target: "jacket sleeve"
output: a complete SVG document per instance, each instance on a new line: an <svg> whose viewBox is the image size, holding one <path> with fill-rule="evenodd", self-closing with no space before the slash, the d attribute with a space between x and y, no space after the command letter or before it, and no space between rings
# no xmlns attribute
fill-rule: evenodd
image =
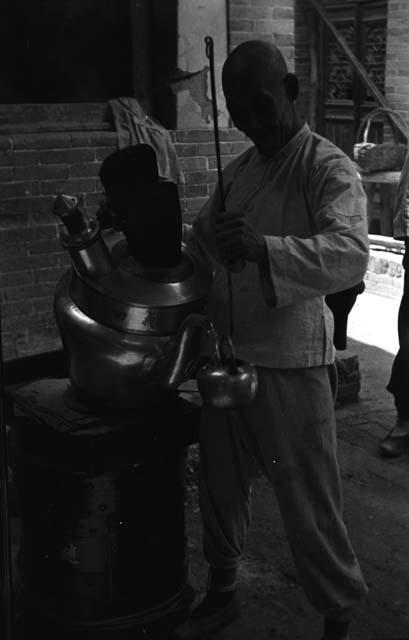
<svg viewBox="0 0 409 640"><path fill-rule="evenodd" d="M338 158L312 169L306 195L312 230L312 235L308 237L284 236L265 236L268 258L268 266L260 267L260 282L267 304L277 307L293 304L303 299L331 294L354 286L364 278L369 258L369 243L367 221L366 198L359 175L347 159Z"/></svg>

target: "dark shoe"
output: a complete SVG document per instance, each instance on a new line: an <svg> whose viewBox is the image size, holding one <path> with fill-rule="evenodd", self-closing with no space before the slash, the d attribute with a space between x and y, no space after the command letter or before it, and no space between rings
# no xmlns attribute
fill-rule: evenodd
<svg viewBox="0 0 409 640"><path fill-rule="evenodd" d="M191 613L188 619L174 630L174 637L178 640L196 640L203 639L227 626L240 616L240 607L235 590L227 592L208 591L202 601Z"/></svg>
<svg viewBox="0 0 409 640"><path fill-rule="evenodd" d="M321 640L350 640L349 629L350 625L349 621L343 621L334 619L324 618L324 634Z"/></svg>
<svg viewBox="0 0 409 640"><path fill-rule="evenodd" d="M400 435L394 435L392 430L386 437L382 442L380 446L380 452L382 456L387 457L398 457L406 453L409 448L409 433Z"/></svg>

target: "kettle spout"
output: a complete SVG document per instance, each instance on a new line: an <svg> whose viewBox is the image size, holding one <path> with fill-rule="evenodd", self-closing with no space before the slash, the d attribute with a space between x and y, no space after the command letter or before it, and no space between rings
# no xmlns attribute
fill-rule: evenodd
<svg viewBox="0 0 409 640"><path fill-rule="evenodd" d="M190 377L195 375L197 365L199 364L200 350L200 342L201 332L203 328L208 322L207 316L200 314L191 314L185 318L180 326L176 335L175 343L171 355L164 381L165 386L172 388L177 388L179 384Z"/></svg>

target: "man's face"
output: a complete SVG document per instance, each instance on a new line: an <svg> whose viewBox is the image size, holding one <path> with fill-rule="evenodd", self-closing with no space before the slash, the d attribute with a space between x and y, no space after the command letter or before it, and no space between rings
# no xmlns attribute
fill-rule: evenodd
<svg viewBox="0 0 409 640"><path fill-rule="evenodd" d="M277 86L276 92L252 93L227 84L224 88L226 105L235 126L251 139L261 154L269 157L273 155L282 147L283 131L289 117L289 102L283 86Z"/></svg>

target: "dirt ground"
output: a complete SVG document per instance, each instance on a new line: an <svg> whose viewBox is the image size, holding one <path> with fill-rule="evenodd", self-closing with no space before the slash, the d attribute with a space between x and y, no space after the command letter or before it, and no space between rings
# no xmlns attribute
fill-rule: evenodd
<svg viewBox="0 0 409 640"><path fill-rule="evenodd" d="M397 309L396 301L365 293L351 316L351 333L361 339L349 338L348 351L359 355L361 378L361 389L358 402L347 403L336 408L339 442L339 459L344 488L345 518L353 545L369 587L369 594L355 611L351 640L409 640L409 456L391 460L381 459L378 452L379 442L392 426L395 417L393 400L385 389L393 359L394 339L385 342L384 322L393 327ZM239 591L243 612L241 618L217 636L221 640L317 640L321 637L321 620L306 598L299 584L288 548L275 497L271 488L261 476L254 485L253 502L253 519L239 576ZM199 591L206 583L206 567L201 556L201 532L197 485L198 450L195 445L189 448L187 519L188 542L192 585ZM373 313L382 307L386 308L389 318Z"/></svg>

